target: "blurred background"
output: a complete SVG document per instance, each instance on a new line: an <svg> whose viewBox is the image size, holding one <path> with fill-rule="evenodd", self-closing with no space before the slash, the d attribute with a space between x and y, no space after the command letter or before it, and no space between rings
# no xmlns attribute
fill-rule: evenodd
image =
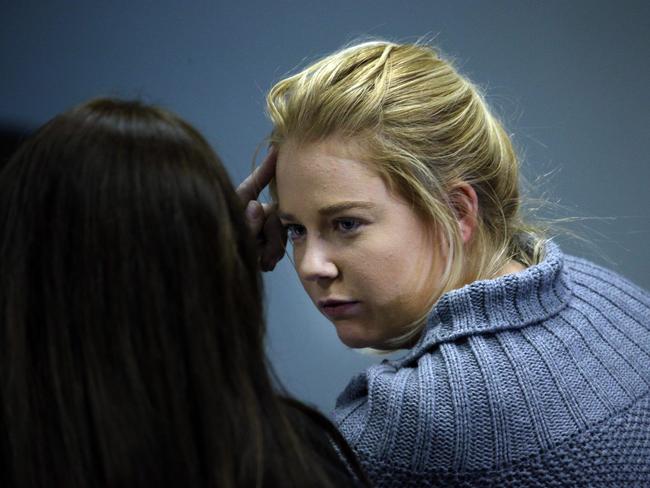
<svg viewBox="0 0 650 488"><path fill-rule="evenodd" d="M553 218L581 218L566 227L580 238L558 237L564 249L613 268L650 290L650 261L648 257L650 234L650 166L648 157L650 66L650 3L646 1L466 0L443 1L333 0L218 1L136 0L124 1L0 0L0 125L1 163L29 132L59 112L89 98L104 95L143 99L177 112L201 130L222 157L235 184L248 175L256 148L262 147L271 126L264 112L266 91L283 76L352 41L378 37L407 43L426 37L467 76L485 89L488 100L503 120L518 147L533 195L554 203L541 215ZM332 325L320 315L303 292L290 262L285 259L265 278L269 329L268 353L283 384L296 396L328 412L352 375L382 358L351 351L339 343Z"/></svg>

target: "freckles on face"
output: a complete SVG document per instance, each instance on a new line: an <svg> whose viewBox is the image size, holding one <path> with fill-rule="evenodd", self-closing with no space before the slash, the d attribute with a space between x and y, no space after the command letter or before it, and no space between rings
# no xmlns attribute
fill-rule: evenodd
<svg viewBox="0 0 650 488"><path fill-rule="evenodd" d="M391 208L387 219L367 242L359 259L359 266L355 268L363 289L372 293L373 312L377 323L385 323L396 329L401 325L405 325L420 317L429 302L435 289L433 278L441 274L437 268L438 263L430 234L424 227L420 220L408 206L398 201L386 200Z"/></svg>
<svg viewBox="0 0 650 488"><path fill-rule="evenodd" d="M434 250L434 242L426 224L407 203L389 191L383 180L363 159L363 155L356 146L339 139L329 139L324 141L299 145L289 140L280 148L276 173L279 213L293 240L294 260L301 282L313 301L334 324L341 340L350 347L381 347L387 340L405 334L404 327L425 314L441 272L441 263ZM330 306L321 306L329 300L336 302Z"/></svg>

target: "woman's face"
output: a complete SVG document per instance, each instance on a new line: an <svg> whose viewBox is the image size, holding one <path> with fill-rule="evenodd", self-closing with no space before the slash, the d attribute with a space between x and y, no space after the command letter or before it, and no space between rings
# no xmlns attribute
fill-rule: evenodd
<svg viewBox="0 0 650 488"><path fill-rule="evenodd" d="M426 224L407 203L389 191L381 177L362 162L363 157L356 147L340 139L332 138L322 142L299 145L290 140L280 147L276 171L279 216L286 227L293 245L294 262L303 286L318 309L332 321L342 342L353 348L369 347L382 348L388 339L398 337L406 332L405 326L424 315L444 268L444 259Z"/></svg>

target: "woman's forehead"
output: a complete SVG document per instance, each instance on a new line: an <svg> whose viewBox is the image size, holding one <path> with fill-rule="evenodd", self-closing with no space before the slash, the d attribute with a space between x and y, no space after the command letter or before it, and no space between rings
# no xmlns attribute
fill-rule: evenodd
<svg viewBox="0 0 650 488"><path fill-rule="evenodd" d="M338 145L333 141L329 140L317 143L284 146L279 150L276 172L276 182L279 198L284 197L283 193L308 192L338 194L346 194L349 199L359 193L374 192L385 189L384 182L377 172L372 170L369 164L361 159L343 145Z"/></svg>

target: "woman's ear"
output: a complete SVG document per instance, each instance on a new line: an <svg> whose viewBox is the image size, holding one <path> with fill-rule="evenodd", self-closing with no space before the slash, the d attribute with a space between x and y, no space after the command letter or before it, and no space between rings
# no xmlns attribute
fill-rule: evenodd
<svg viewBox="0 0 650 488"><path fill-rule="evenodd" d="M472 238L476 229L478 218L478 198L476 193L472 186L466 182L462 182L454 187L451 193L451 201L456 214L457 219L460 229L462 240L464 244L468 243Z"/></svg>

